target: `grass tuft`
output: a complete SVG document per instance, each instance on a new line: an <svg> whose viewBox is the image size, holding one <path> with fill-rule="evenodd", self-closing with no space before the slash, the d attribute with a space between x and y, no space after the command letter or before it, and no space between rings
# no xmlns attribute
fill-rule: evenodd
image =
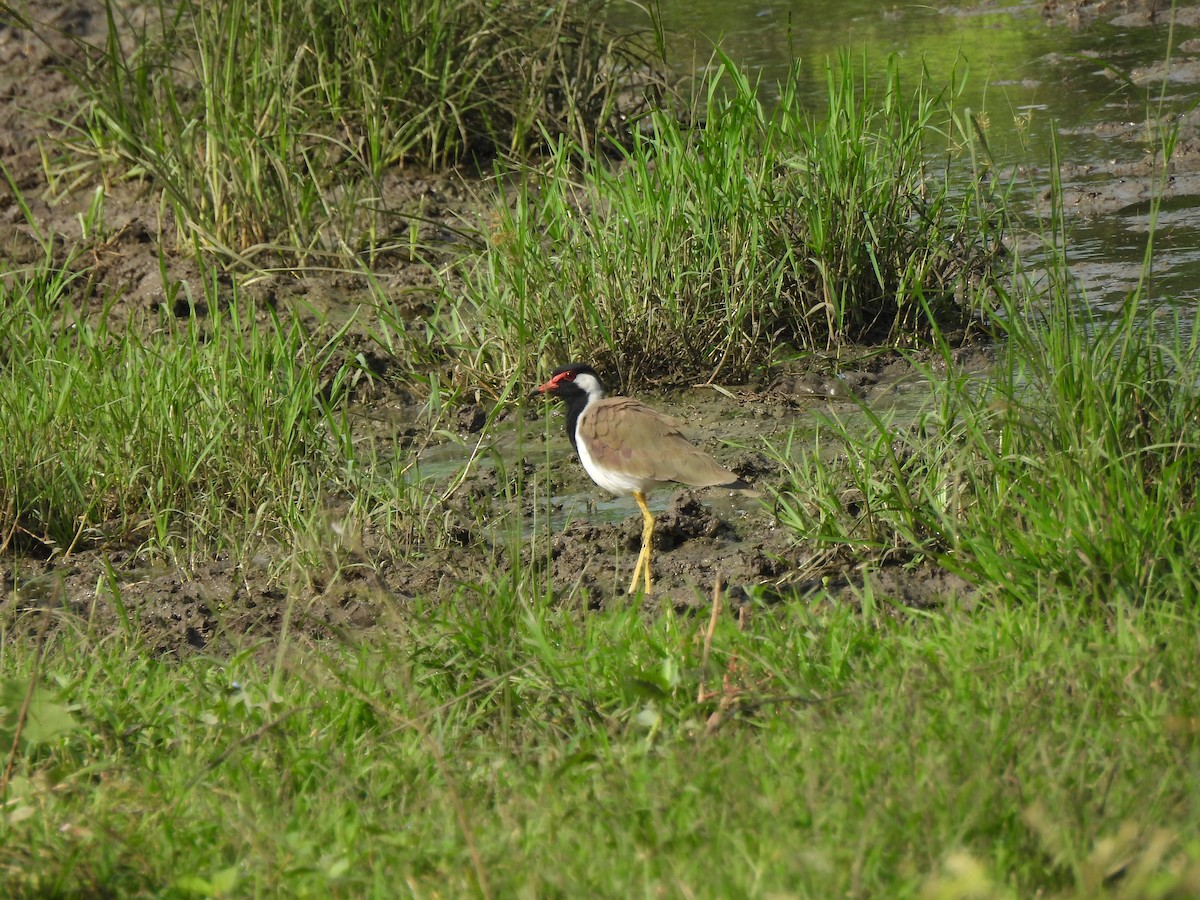
<svg viewBox="0 0 1200 900"><path fill-rule="evenodd" d="M483 0L381 4L360 0L325 0L297 5L275 0L196 2L139 7L136 18L108 1L109 39L75 75L88 100L72 150L100 161L111 176L145 177L163 192L183 245L196 245L245 262L263 253L344 258L405 240L381 204L386 170L405 162L442 168L468 157L525 152L548 136L566 135L586 146L596 146L624 115L637 111L660 85L653 42L607 32L601 3L493 3ZM78 162L72 157L55 166L77 178Z"/></svg>
<svg viewBox="0 0 1200 900"><path fill-rule="evenodd" d="M323 343L314 340L298 325L235 299L225 310L217 301L214 283L205 318L191 317L179 326L164 313L156 331L144 335L138 323L110 331L108 310L87 316L68 270L50 265L7 275L0 283L0 534L1 547L17 538L60 553L95 544L142 544L153 550L188 546L215 549L303 530L327 488L319 474L338 469L337 409L360 370L338 357L340 332Z"/></svg>
<svg viewBox="0 0 1200 900"><path fill-rule="evenodd" d="M948 349L944 357L946 376L930 376L931 401L917 413L860 409L861 415L826 419L822 446L798 450L779 498L780 519L802 537L882 560L931 558L989 591L1019 601L1057 597L1140 603L1195 602L1193 560L1200 551L1200 519L1194 482L1200 469L1200 326L1175 319L1161 329L1143 315L1138 294L1131 295L1115 317L1093 311L1075 295L1068 278L1057 278L1049 296L1040 296L1027 281L1001 294L995 322L1005 338L994 371L980 378L957 373Z"/></svg>
<svg viewBox="0 0 1200 900"><path fill-rule="evenodd" d="M999 252L999 213L984 184L952 192L950 162L958 150L947 133L954 91L904 90L892 64L881 90L867 90L867 77L844 58L839 68L830 67L826 115L811 117L801 106L794 72L775 107L767 108L747 75L724 56L705 73L694 126L666 111L649 115L616 166L575 143L562 139L540 173L523 176L514 196L501 199L488 248L461 268L466 295L447 299L438 340L480 372L504 375L543 363L585 358L625 385L647 378L740 379L785 353L863 339L907 345L928 335L928 321L963 322L974 312L962 303L964 281L989 269Z"/></svg>

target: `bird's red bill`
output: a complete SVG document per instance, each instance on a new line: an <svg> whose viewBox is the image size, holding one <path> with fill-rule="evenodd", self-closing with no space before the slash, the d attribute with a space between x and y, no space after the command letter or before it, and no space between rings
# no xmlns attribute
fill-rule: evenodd
<svg viewBox="0 0 1200 900"><path fill-rule="evenodd" d="M561 372L536 389L538 393L546 393L555 390L564 383L573 380L574 376L573 372Z"/></svg>

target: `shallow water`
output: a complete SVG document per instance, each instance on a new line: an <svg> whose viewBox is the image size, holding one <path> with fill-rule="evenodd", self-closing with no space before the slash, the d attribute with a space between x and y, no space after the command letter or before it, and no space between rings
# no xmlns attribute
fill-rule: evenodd
<svg viewBox="0 0 1200 900"><path fill-rule="evenodd" d="M1019 172L1018 197L1030 204L1050 186L1050 170L1056 155L1064 167L1070 256L1091 305L1114 308L1137 283L1149 228L1149 199L1158 175L1147 163L1160 143L1148 120L1181 118L1195 132L1188 113L1200 99L1200 11L1186 8L1177 12L1173 29L1168 10L1153 22L1138 11L1091 22L1043 15L1043 2L880 3L875 0L738 0L717 4L699 0L662 0L660 7L671 63L684 70L698 71L711 59L714 43L736 61L760 73L767 97L798 59L803 94L816 110L823 101L827 63L848 49L852 61L868 60L868 68L883 73L889 55L897 60L906 84L914 85L925 69L931 85L939 87L967 74L959 105L983 116L989 146L1000 169ZM1200 181L1177 173L1158 221L1157 256L1150 293L1151 303L1181 306L1189 315L1200 287ZM618 15L630 24L646 20L633 3Z"/></svg>

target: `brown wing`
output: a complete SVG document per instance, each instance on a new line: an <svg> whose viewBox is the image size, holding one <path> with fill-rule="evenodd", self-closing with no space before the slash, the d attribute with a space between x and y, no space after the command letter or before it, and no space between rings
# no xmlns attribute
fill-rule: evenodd
<svg viewBox="0 0 1200 900"><path fill-rule="evenodd" d="M596 463L634 477L663 482L677 482L698 487L729 485L740 482L736 475L713 460L708 454L691 444L683 434L679 421L660 413L632 398L616 397L593 402L579 422L578 437L587 444Z"/></svg>

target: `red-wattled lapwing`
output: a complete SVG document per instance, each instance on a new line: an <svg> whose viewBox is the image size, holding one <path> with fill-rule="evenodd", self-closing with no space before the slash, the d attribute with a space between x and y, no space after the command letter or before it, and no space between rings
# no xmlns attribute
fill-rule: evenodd
<svg viewBox="0 0 1200 900"><path fill-rule="evenodd" d="M695 487L722 487L749 492L752 487L683 437L680 423L629 397L607 398L596 371L584 364L569 364L558 369L535 393L562 399L566 406L566 432L588 474L599 486L616 495L631 495L640 507L643 518L642 546L628 591L634 593L644 572L645 594L651 594L651 547L655 521L646 503L646 493L658 484L675 482Z"/></svg>

